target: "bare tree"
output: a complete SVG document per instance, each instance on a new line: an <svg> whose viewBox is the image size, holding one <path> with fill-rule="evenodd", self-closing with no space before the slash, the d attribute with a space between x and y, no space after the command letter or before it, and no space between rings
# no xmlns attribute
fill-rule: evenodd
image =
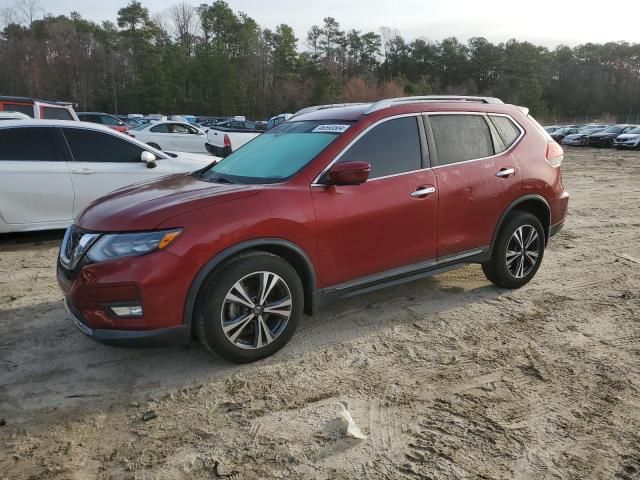
<svg viewBox="0 0 640 480"><path fill-rule="evenodd" d="M18 13L21 21L31 26L38 15L44 12L39 0L17 0L15 4L15 9Z"/></svg>
<svg viewBox="0 0 640 480"><path fill-rule="evenodd" d="M168 9L168 15L173 27L176 36L180 44L184 46L188 56L192 55L199 26L199 18L197 9L184 1L173 6Z"/></svg>
<svg viewBox="0 0 640 480"><path fill-rule="evenodd" d="M169 36L173 28L170 21L169 22L168 16L166 10L161 12L157 12L151 15L151 21L159 28L162 33Z"/></svg>
<svg viewBox="0 0 640 480"><path fill-rule="evenodd" d="M0 27L5 27L11 24L19 23L18 14L14 7L9 7L0 9Z"/></svg>

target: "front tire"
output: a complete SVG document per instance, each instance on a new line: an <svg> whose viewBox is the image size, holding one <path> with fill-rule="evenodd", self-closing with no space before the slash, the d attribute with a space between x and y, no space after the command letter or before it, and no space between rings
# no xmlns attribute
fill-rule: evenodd
<svg viewBox="0 0 640 480"><path fill-rule="evenodd" d="M202 344L210 351L231 362L240 363L252 362L270 356L282 348L294 334L303 312L304 293L301 280L294 268L282 258L266 252L253 251L235 257L207 279L198 296L195 319L196 333Z"/></svg>
<svg viewBox="0 0 640 480"><path fill-rule="evenodd" d="M509 216L501 230L493 250L491 260L482 264L482 268L485 275L491 282L500 287L512 289L519 288L527 284L535 275L541 264L543 258L545 245L545 235L543 227L539 219L530 213L517 211Z"/></svg>

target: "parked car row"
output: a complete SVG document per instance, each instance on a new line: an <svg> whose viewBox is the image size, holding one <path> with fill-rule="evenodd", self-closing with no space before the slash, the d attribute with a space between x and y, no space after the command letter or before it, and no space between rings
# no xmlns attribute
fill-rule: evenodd
<svg viewBox="0 0 640 480"><path fill-rule="evenodd" d="M575 146L588 146L600 148L609 148L614 147L618 149L629 149L640 150L640 126L625 124L610 125L596 124L590 124L586 125L581 125L547 126L545 129L555 141L564 145Z"/></svg>

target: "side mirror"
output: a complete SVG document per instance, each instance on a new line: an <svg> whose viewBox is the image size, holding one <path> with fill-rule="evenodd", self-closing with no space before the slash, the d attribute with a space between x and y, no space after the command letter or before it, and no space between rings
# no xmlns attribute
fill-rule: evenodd
<svg viewBox="0 0 640 480"><path fill-rule="evenodd" d="M336 186L359 185L366 182L368 180L371 168L369 163L361 161L349 161L347 162L335 164L329 171L328 175L329 183Z"/></svg>
<svg viewBox="0 0 640 480"><path fill-rule="evenodd" d="M145 162L148 169L149 168L154 168L157 166L156 161L156 156L152 153L146 150L141 153L141 161Z"/></svg>

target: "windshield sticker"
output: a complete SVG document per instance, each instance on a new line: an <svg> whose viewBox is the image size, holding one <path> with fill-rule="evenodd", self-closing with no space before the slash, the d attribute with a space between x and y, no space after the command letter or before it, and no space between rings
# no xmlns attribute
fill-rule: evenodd
<svg viewBox="0 0 640 480"><path fill-rule="evenodd" d="M327 124L325 125L319 125L312 130L312 133L341 133L347 130L351 125L331 124Z"/></svg>

